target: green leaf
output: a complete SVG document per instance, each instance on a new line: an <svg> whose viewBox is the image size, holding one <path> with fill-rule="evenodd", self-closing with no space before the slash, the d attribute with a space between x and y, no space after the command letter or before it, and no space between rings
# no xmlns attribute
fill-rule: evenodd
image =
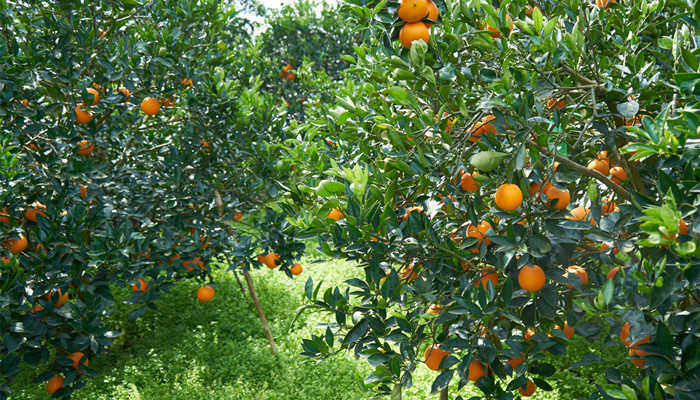
<svg viewBox="0 0 700 400"><path fill-rule="evenodd" d="M342 55L341 58L343 60L349 62L347 63L355 64L356 62L356 61L352 56L348 55Z"/></svg>
<svg viewBox="0 0 700 400"><path fill-rule="evenodd" d="M408 92L405 88L397 86L393 86L388 89L388 94L395 100L399 103L402 104L408 104L409 102L409 96Z"/></svg>
<svg viewBox="0 0 700 400"><path fill-rule="evenodd" d="M541 31L543 27L543 17L540 8L535 6L532 13L533 18L534 22L534 27L537 34L539 34Z"/></svg>
<svg viewBox="0 0 700 400"><path fill-rule="evenodd" d="M612 279L607 279L604 285L603 286L603 291L602 289L603 295L604 303L606 306L610 304L612 300L614 292L614 280Z"/></svg>
<svg viewBox="0 0 700 400"><path fill-rule="evenodd" d="M448 387L451 380L455 371L454 369L450 369L440 373L433 382L431 390L431 394L437 393Z"/></svg>
<svg viewBox="0 0 700 400"><path fill-rule="evenodd" d="M340 194L344 193L345 189L345 185L339 182L334 181L330 180L322 180L315 189L317 195L324 197L327 197L331 195Z"/></svg>
<svg viewBox="0 0 700 400"><path fill-rule="evenodd" d="M678 252L680 255L685 256L689 256L695 253L697 247L694 241L686 241L688 242L677 243L677 241L674 245L674 250Z"/></svg>
<svg viewBox="0 0 700 400"><path fill-rule="evenodd" d="M470 158L470 164L481 171L485 172L489 172L497 168L500 163L504 158L508 156L508 153L497 152L493 151L485 151L477 153Z"/></svg>
<svg viewBox="0 0 700 400"><path fill-rule="evenodd" d="M411 64L418 69L422 69L424 62L425 55L428 49L428 45L421 39L412 42L410 50L410 56Z"/></svg>
<svg viewBox="0 0 700 400"><path fill-rule="evenodd" d="M637 396L635 390L631 387L625 384L621 384L620 386L620 390L627 400L637 400Z"/></svg>

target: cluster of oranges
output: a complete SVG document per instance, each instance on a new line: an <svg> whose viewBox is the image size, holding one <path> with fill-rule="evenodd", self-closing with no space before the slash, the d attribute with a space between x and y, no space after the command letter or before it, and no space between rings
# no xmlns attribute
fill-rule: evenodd
<svg viewBox="0 0 700 400"><path fill-rule="evenodd" d="M261 254L257 256L257 261L271 269L274 269L278 267L281 260L280 256L276 253L272 252L273 253ZM290 273L295 276L301 274L303 270L303 268L300 263L294 263L289 269Z"/></svg>
<svg viewBox="0 0 700 400"><path fill-rule="evenodd" d="M426 43L429 43L431 23L421 22L426 18L432 21L437 21L439 15L439 11L433 0L402 0L397 13L399 18L406 23L401 29L399 35L399 39L402 45L406 48L410 48L414 40L422 40Z"/></svg>
<svg viewBox="0 0 700 400"><path fill-rule="evenodd" d="M428 368L435 371L440 370L440 366L444 359L445 358L450 355L450 352L441 349L439 345L435 344L427 347L423 354L425 363ZM467 379L472 382L475 382L487 375L488 367L478 360L474 360L469 363L467 373ZM524 386L517 388L522 397L528 397L533 395L536 389L534 383L529 379ZM524 358L514 358L508 361L514 372L518 365L524 361Z"/></svg>
<svg viewBox="0 0 700 400"><path fill-rule="evenodd" d="M74 110L75 114L75 120L77 124L88 124L94 119L89 107L96 106L99 102L102 94L104 94L104 88L98 84L94 84L85 90L92 96L92 100L91 104L81 103L76 106ZM173 105L175 101L175 95L159 99L149 96L144 98L141 102L140 107L142 112L147 115L153 116L159 113L161 107L169 107ZM122 102L128 101L131 97L131 91L124 87L119 87L114 92L122 95ZM180 83L188 88L193 88L194 86L192 79L184 78Z"/></svg>
<svg viewBox="0 0 700 400"><path fill-rule="evenodd" d="M293 68L292 64L287 64L282 70L280 73L280 78L282 79L286 79L290 81L292 81L296 78L294 74L289 71Z"/></svg>
<svg viewBox="0 0 700 400"><path fill-rule="evenodd" d="M632 343L629 338L630 334L631 326L629 322L625 322L621 327L621 331L619 335L620 339L625 346L629 347L628 355L633 358L630 361L639 368L644 368L644 361L642 358L650 354L646 351L642 350L637 347L640 345L645 344L650 342L650 336L646 336L643 338Z"/></svg>
<svg viewBox="0 0 700 400"><path fill-rule="evenodd" d="M608 152L604 150L599 152L596 158L592 160L588 163L587 168L595 170L604 176L609 177L614 183L620 184L627 179L627 173L622 167L613 165L612 160L608 159Z"/></svg>

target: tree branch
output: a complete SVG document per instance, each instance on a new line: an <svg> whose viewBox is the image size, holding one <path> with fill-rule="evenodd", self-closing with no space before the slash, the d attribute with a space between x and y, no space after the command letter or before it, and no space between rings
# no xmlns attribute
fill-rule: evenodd
<svg viewBox="0 0 700 400"><path fill-rule="evenodd" d="M541 153L551 157L560 162L566 165L570 168L579 172L584 175L588 176L597 180L609 187L620 197L626 200L631 201L636 204L631 195L626 189L612 181L595 170L590 169L567 158L551 152L543 148L533 141L529 139L525 141L530 145L535 148Z"/></svg>

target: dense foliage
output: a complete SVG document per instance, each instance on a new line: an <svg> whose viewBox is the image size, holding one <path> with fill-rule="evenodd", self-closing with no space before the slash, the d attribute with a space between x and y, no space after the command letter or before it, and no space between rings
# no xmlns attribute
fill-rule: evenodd
<svg viewBox="0 0 700 400"><path fill-rule="evenodd" d="M217 1L100 2L46 1L39 7L30 2L0 2L0 133L2 137L0 181L2 260L0 267L0 399L10 392L6 382L25 364L46 366L37 382L49 380L47 391L66 398L96 372L89 368L89 360L108 349L117 332L109 319L117 287L132 287L133 318L143 314L177 279L211 280L209 260L221 255L231 268L261 266L254 256L273 254L262 261L272 268L279 266L288 274L304 248L280 209L265 208L277 195L279 183L289 172L277 164L286 118L275 97L260 91L261 80L226 66L243 65L242 55L250 51L250 28L234 9ZM196 294L201 301L211 300L215 291L205 287Z"/></svg>
<svg viewBox="0 0 700 400"><path fill-rule="evenodd" d="M605 372L608 384L590 388L591 398L638 399L692 399L700 392L698 305L700 277L698 167L700 146L698 8L682 2L655 1L532 3L504 0L498 7L483 1L436 1L438 18L420 0L380 1L347 0L344 8L368 39L354 48L352 71L329 114L308 122L307 131L338 143L323 163L307 164L307 183L296 188L300 202L320 202L309 222L326 254L357 261L361 270L345 286L325 289L309 280L306 295L315 309L335 316L324 332L303 342L305 355L326 358L340 347L366 358L375 370L365 381L374 384L378 393L400 398L417 367L438 370L432 389L446 399L448 384L456 378L460 388L474 381L487 398L508 399L551 388L546 379L556 371L544 354L563 355L573 334L594 341L604 335L629 347L628 359L641 369L630 377L615 368ZM422 10L416 18L400 6ZM577 365L598 361L592 354Z"/></svg>
<svg viewBox="0 0 700 400"><path fill-rule="evenodd" d="M573 335L595 343L614 341L608 350L630 360L628 368L606 370L606 384L591 380L590 398L694 400L700 391L699 291L700 65L697 3L661 0L543 2L460 0L346 0L341 8L314 9L308 0L271 12L252 0L242 2L243 9L266 19L261 26L248 21L228 2L198 0L49 2L0 1L0 338L0 399L7 398L12 377L29 364L43 371L36 378L52 396L67 398L98 373L89 365L119 335L112 317L118 292L127 290L131 319L143 315L177 280L194 279L202 303L214 298L213 264L236 270L266 265L292 276L302 272L297 262L309 237L317 237L321 252L356 264L356 277L329 289L310 278L305 285L306 307L331 316L323 331L302 342L303 355L323 359L345 349L367 359L374 372L364 380L378 394L401 398L419 367L436 371L431 390L447 400L450 382L461 390L472 381L485 398L509 399L551 389L551 378L562 366ZM569 366L572 370L601 360L597 354L586 354Z"/></svg>

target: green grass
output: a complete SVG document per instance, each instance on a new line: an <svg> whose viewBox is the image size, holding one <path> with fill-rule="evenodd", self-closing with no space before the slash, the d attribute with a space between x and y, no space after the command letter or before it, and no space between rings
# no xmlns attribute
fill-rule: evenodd
<svg viewBox="0 0 700 400"><path fill-rule="evenodd" d="M307 277L312 275L315 282L323 280L328 284L339 284L357 272L353 264L337 261L313 264L306 260L304 273L293 281L277 271L261 270L252 273L257 289L279 349L279 355L273 356L252 304L243 297L232 273L215 272L217 297L209 304L200 304L195 298L196 282L182 282L157 302L158 310L149 312L135 322L127 322L128 306L119 306L114 315L124 333L109 352L89 362L100 374L72 397L81 400L177 400L208 399L283 400L302 399L349 400L370 398L373 393L364 388L362 381L371 371L365 359L356 359L346 352L320 363L301 356L301 340L313 333L323 333L314 326L324 321L323 316L306 313L296 322L292 331L287 331L294 317L294 310L303 303L302 290ZM560 371L553 378L554 392L539 391L531 398L568 400L589 394L592 389L586 377L593 376L602 384L604 367L583 367L578 372ZM31 383L38 370L24 370L11 385L13 392L12 400L48 398L42 385ZM420 365L414 377L414 386L404 392L404 399L436 399L429 394L434 372ZM568 357L556 360L558 366L564 366L591 350L584 340L573 340ZM605 367L624 363L624 354L621 349L605 351ZM480 394L479 390L469 384L458 393L466 398ZM457 393L454 384L451 393Z"/></svg>

